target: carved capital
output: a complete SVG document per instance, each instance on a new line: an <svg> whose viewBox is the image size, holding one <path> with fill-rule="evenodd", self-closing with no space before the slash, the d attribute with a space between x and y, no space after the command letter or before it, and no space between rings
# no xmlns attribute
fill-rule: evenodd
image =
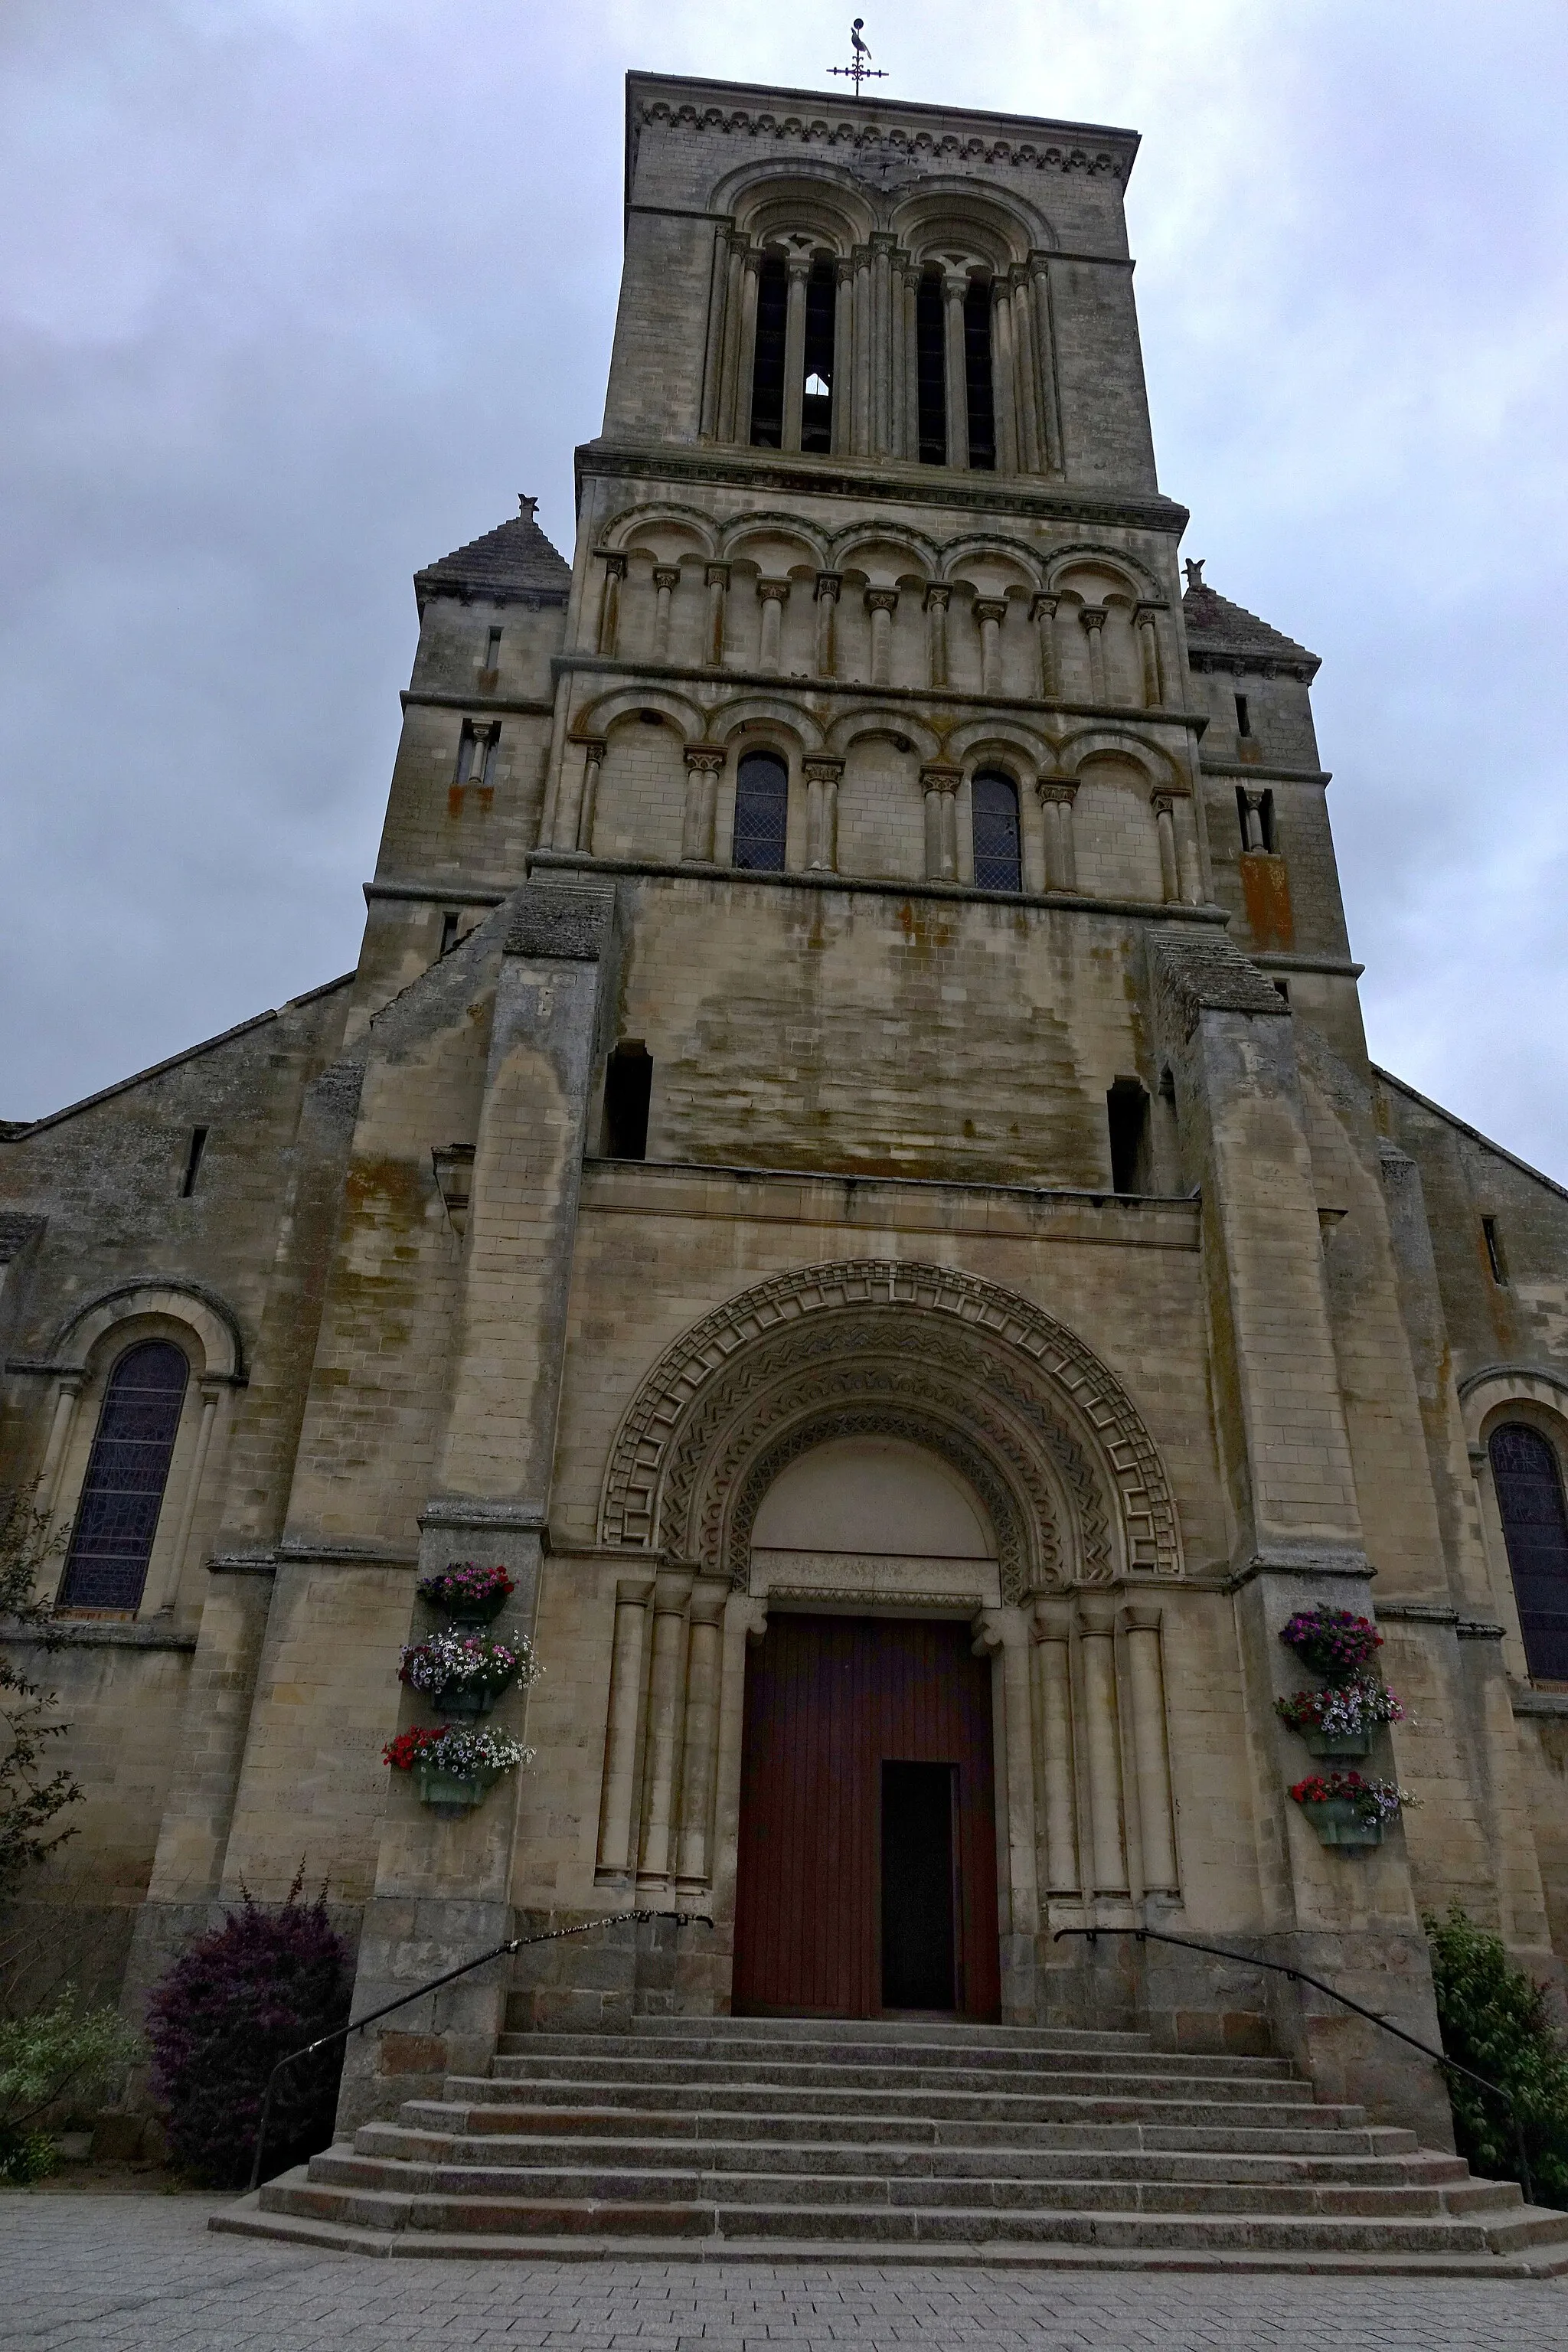
<svg viewBox="0 0 1568 2352"><path fill-rule="evenodd" d="M616 580L624 580L626 575L627 561L626 554L616 551L601 550L600 554L605 564L607 577Z"/></svg>
<svg viewBox="0 0 1568 2352"><path fill-rule="evenodd" d="M709 562L705 568L704 578L705 585L728 587L730 581L730 564L726 562Z"/></svg>
<svg viewBox="0 0 1568 2352"><path fill-rule="evenodd" d="M983 624L989 621L1000 625L1006 620L1007 605L1005 599L982 598L975 601L973 608L976 620Z"/></svg>
<svg viewBox="0 0 1568 2352"><path fill-rule="evenodd" d="M1037 619L1054 619L1060 600L1055 593L1040 593L1035 595L1031 603L1031 617Z"/></svg>
<svg viewBox="0 0 1568 2352"><path fill-rule="evenodd" d="M1037 793L1043 804L1058 804L1071 808L1079 788L1079 780L1056 777L1047 778L1042 777L1037 781Z"/></svg>
<svg viewBox="0 0 1568 2352"><path fill-rule="evenodd" d="M803 762L803 772L808 782L837 783L841 777L845 764L843 759L825 757L808 757Z"/></svg>
<svg viewBox="0 0 1568 2352"><path fill-rule="evenodd" d="M813 264L811 256L805 253L793 252L785 257L786 274L790 279L804 282L809 276Z"/></svg>
<svg viewBox="0 0 1568 2352"><path fill-rule="evenodd" d="M727 755L722 749L705 745L687 746L683 753L687 768L698 772L716 774L721 771Z"/></svg>
<svg viewBox="0 0 1568 2352"><path fill-rule="evenodd" d="M1102 629L1108 616L1108 608L1103 605L1084 604L1080 609L1079 616L1080 624L1086 630L1096 631Z"/></svg>
<svg viewBox="0 0 1568 2352"><path fill-rule="evenodd" d="M854 275L855 264L852 257L840 256L835 258L834 268L836 284L841 287L851 283Z"/></svg>
<svg viewBox="0 0 1568 2352"><path fill-rule="evenodd" d="M949 584L932 583L926 587L924 598L924 609L944 611L949 608L952 591Z"/></svg>
<svg viewBox="0 0 1568 2352"><path fill-rule="evenodd" d="M930 762L921 766L920 772L921 785L925 792L954 794L962 782L963 770L945 762Z"/></svg>
<svg viewBox="0 0 1568 2352"><path fill-rule="evenodd" d="M895 587L870 587L865 593L865 602L867 609L873 612L879 610L890 613L896 610L900 600L900 591Z"/></svg>
<svg viewBox="0 0 1568 2352"><path fill-rule="evenodd" d="M672 591L679 584L679 572L678 566L655 566L652 578L657 590Z"/></svg>
<svg viewBox="0 0 1568 2352"><path fill-rule="evenodd" d="M1035 1642L1054 1642L1065 1643L1069 1640L1073 1625L1074 1605L1070 1601L1037 1600L1034 1604L1032 1632Z"/></svg>
<svg viewBox="0 0 1568 2352"><path fill-rule="evenodd" d="M605 738L594 736L575 739L580 744L586 761L590 765L602 762L606 747Z"/></svg>
<svg viewBox="0 0 1568 2352"><path fill-rule="evenodd" d="M773 602L781 604L788 599L791 584L789 579L759 578L757 583L757 593L759 600L763 603Z"/></svg>
<svg viewBox="0 0 1568 2352"><path fill-rule="evenodd" d="M1156 816L1167 816L1173 814L1175 797L1174 793L1167 788L1157 788L1151 793L1151 806Z"/></svg>
<svg viewBox="0 0 1568 2352"><path fill-rule="evenodd" d="M1133 619L1138 625L1152 628L1156 624L1158 615L1165 610L1164 604L1157 602L1144 600L1136 604L1133 609Z"/></svg>
<svg viewBox="0 0 1568 2352"><path fill-rule="evenodd" d="M842 586L842 575L833 572L818 572L816 581L816 595L818 601L838 602Z"/></svg>

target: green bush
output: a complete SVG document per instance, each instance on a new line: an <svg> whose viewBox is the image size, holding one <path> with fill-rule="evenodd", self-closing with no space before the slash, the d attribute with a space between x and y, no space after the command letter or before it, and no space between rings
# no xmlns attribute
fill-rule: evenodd
<svg viewBox="0 0 1568 2352"><path fill-rule="evenodd" d="M56 2144L48 2133L37 2129L11 2130L0 2126L0 2183L10 2186L26 2187L45 2178L56 2168Z"/></svg>
<svg viewBox="0 0 1568 2352"><path fill-rule="evenodd" d="M78 2108L112 2073L137 2054L140 2039L110 2006L79 2010L68 1987L48 2006L28 2016L0 2021L0 2180L21 2186L42 2178L54 2167L54 2143L37 2120L64 2101Z"/></svg>
<svg viewBox="0 0 1568 2352"><path fill-rule="evenodd" d="M1425 1914L1443 2045L1447 2054L1510 2094L1521 2125L1536 2202L1568 2210L1568 2053L1552 2021L1547 1989L1510 1964L1501 1939L1478 1927L1456 1901L1444 1920ZM1460 2075L1448 2076L1458 2148L1476 2171L1495 2179L1522 2179L1509 2109Z"/></svg>

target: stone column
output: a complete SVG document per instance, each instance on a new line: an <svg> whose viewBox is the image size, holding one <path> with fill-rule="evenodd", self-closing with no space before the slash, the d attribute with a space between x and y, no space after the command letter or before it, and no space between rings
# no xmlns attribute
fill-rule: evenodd
<svg viewBox="0 0 1568 2352"><path fill-rule="evenodd" d="M762 606L759 667L763 672L777 673L781 660L782 609L791 592L788 579L758 578L757 593Z"/></svg>
<svg viewBox="0 0 1568 2352"><path fill-rule="evenodd" d="M631 1877L637 1739L644 1681L643 1664L648 1604L653 1596L654 1580L649 1577L617 1582L612 1650L605 1753L597 1856L597 1873L626 1883Z"/></svg>
<svg viewBox="0 0 1568 2352"><path fill-rule="evenodd" d="M637 1874L639 1881L664 1882L673 1876L676 1782L682 1735L688 1643L687 1612L694 1580L689 1573L663 1572L656 1579L653 1603L653 1649L648 1696L645 1797Z"/></svg>
<svg viewBox="0 0 1568 2352"><path fill-rule="evenodd" d="M684 756L687 772L683 817L682 860L691 862L710 863L713 860L716 799L718 780L725 762L725 752L718 747L701 745L687 747Z"/></svg>
<svg viewBox="0 0 1568 2352"><path fill-rule="evenodd" d="M710 443L715 438L722 381L729 237L722 228L715 230L710 266L710 295L700 422L700 438Z"/></svg>
<svg viewBox="0 0 1568 2352"><path fill-rule="evenodd" d="M1138 1810L1143 1893L1176 1894L1179 1888L1175 1846L1161 1641L1161 1611L1148 1604L1128 1604L1121 1612L1126 1654Z"/></svg>
<svg viewBox="0 0 1568 2352"><path fill-rule="evenodd" d="M899 603L899 590L895 587L873 587L866 590L865 600L871 625L871 685L887 686L890 684L892 617Z"/></svg>
<svg viewBox="0 0 1568 2352"><path fill-rule="evenodd" d="M1039 422L1034 379L1033 331L1026 270L1016 263L1008 273L1014 363L1012 380L1014 389L1019 463L1024 472L1036 473L1041 470Z"/></svg>
<svg viewBox="0 0 1568 2352"><path fill-rule="evenodd" d="M52 1523L61 1500L62 1483L77 1408L87 1376L85 1369L63 1373L57 1377L49 1431L36 1490L41 1506Z"/></svg>
<svg viewBox="0 0 1568 2352"><path fill-rule="evenodd" d="M1041 420L1042 454L1047 471L1058 474L1064 470L1063 443L1056 383L1053 324L1048 257L1043 251L1034 251L1029 257L1029 298L1034 336L1034 363Z"/></svg>
<svg viewBox="0 0 1568 2352"><path fill-rule="evenodd" d="M1244 853L1265 851L1263 815L1265 794L1262 790L1243 790L1240 795Z"/></svg>
<svg viewBox="0 0 1568 2352"><path fill-rule="evenodd" d="M1037 787L1045 817L1046 835L1047 887L1055 890L1073 890L1077 887L1075 849L1073 835L1073 810L1079 788L1076 780L1041 779Z"/></svg>
<svg viewBox="0 0 1568 2352"><path fill-rule="evenodd" d="M1014 336L1011 289L1005 278L994 281L991 319L992 367L996 442L996 461L999 471L1011 474L1019 471L1019 436L1016 395Z"/></svg>
<svg viewBox="0 0 1568 2352"><path fill-rule="evenodd" d="M849 257L838 257L835 263L835 328L831 422L832 450L838 455L853 448L855 351L853 281L855 267Z"/></svg>
<svg viewBox="0 0 1568 2352"><path fill-rule="evenodd" d="M613 659L617 654L621 585L626 575L626 559L624 553L602 551L605 572L600 605L596 649L603 656Z"/></svg>
<svg viewBox="0 0 1568 2352"><path fill-rule="evenodd" d="M1157 790L1151 795L1151 803L1156 820L1163 896L1166 904L1178 901L1181 895L1180 875L1177 857L1173 814L1173 795L1167 790Z"/></svg>
<svg viewBox="0 0 1568 2352"><path fill-rule="evenodd" d="M737 394L742 324L745 240L732 232L728 240L726 265L726 288L719 406L716 430L718 441L730 444L737 439Z"/></svg>
<svg viewBox="0 0 1568 2352"><path fill-rule="evenodd" d="M734 440L748 445L752 437L752 409L754 377L758 283L762 257L760 249L748 249L743 253L740 325L737 346L737 373Z"/></svg>
<svg viewBox="0 0 1568 2352"><path fill-rule="evenodd" d="M841 574L824 571L816 575L815 665L818 677L831 678L837 676L837 645L836 616L842 583Z"/></svg>
<svg viewBox="0 0 1568 2352"><path fill-rule="evenodd" d="M159 1605L160 1612L171 1612L175 1605L190 1549L193 1528L200 1498L223 1381L205 1377L200 1382L201 1417L194 1456L185 1486L175 1538L170 1553L163 1591Z"/></svg>
<svg viewBox="0 0 1568 2352"><path fill-rule="evenodd" d="M869 454L872 446L872 388L874 341L872 317L871 256L869 247L857 247L854 251L853 313L854 317L854 355L852 451L858 455Z"/></svg>
<svg viewBox="0 0 1568 2352"><path fill-rule="evenodd" d="M559 807L555 847L577 849L591 855L596 810L596 798L605 745L604 738L582 739L583 768L575 795L565 794Z"/></svg>
<svg viewBox="0 0 1568 2352"><path fill-rule="evenodd" d="M1060 699L1060 674L1056 632L1056 618L1059 599L1052 593L1037 593L1031 602L1031 615L1036 622L1038 640L1041 698L1049 701Z"/></svg>
<svg viewBox="0 0 1568 2352"><path fill-rule="evenodd" d="M973 608L981 636L981 690L984 695L999 695L1002 690L1001 631L1006 616L1006 602L1003 599L976 599Z"/></svg>
<svg viewBox="0 0 1568 2352"><path fill-rule="evenodd" d="M723 1616L731 1588L726 1582L703 1580L694 1588L690 1608L677 1878L680 1889L698 1893L712 1876L711 1850L714 1787L717 1760Z"/></svg>
<svg viewBox="0 0 1568 2352"><path fill-rule="evenodd" d="M947 584L930 583L925 592L924 606L928 620L928 645L930 684L934 688L945 688L949 682L947 633L951 590Z"/></svg>
<svg viewBox="0 0 1568 2352"><path fill-rule="evenodd" d="M935 761L921 768L921 781L925 801L925 845L927 879L951 881L957 878L956 794L963 777L961 769Z"/></svg>
<svg viewBox="0 0 1568 2352"><path fill-rule="evenodd" d="M786 258L787 297L781 446L784 452L798 452L801 447L805 376L805 348L807 281L811 266L809 255L792 254Z"/></svg>
<svg viewBox="0 0 1568 2352"><path fill-rule="evenodd" d="M919 272L907 267L898 274L903 344L903 415L901 456L914 462L920 457L918 303Z"/></svg>
<svg viewBox="0 0 1568 2352"><path fill-rule="evenodd" d="M730 578L729 562L720 562L707 564L704 576L707 597L707 637L704 658L710 667L721 667L724 658L726 606Z"/></svg>
<svg viewBox="0 0 1568 2352"><path fill-rule="evenodd" d="M1134 620L1138 634L1144 703L1147 708L1162 708L1165 698L1164 676L1159 626L1159 605L1142 601L1134 607Z"/></svg>
<svg viewBox="0 0 1568 2352"><path fill-rule="evenodd" d="M1079 619L1088 636L1091 702L1103 705L1107 699L1106 673L1103 637L1107 609L1104 605L1086 605L1080 608Z"/></svg>
<svg viewBox="0 0 1568 2352"><path fill-rule="evenodd" d="M668 662L672 596L679 582L679 567L656 565L652 573L656 594L656 607L652 658L655 665Z"/></svg>
<svg viewBox="0 0 1568 2352"><path fill-rule="evenodd" d="M837 793L844 762L836 758L807 757L803 764L808 792L806 863L809 869L837 871Z"/></svg>
<svg viewBox="0 0 1568 2352"><path fill-rule="evenodd" d="M1071 1602L1037 1601L1035 1608L1033 1667L1040 1783L1037 1814L1044 1832L1045 1864L1043 1885L1047 1894L1072 1895L1079 1891L1070 1670Z"/></svg>
<svg viewBox="0 0 1568 2352"><path fill-rule="evenodd" d="M966 277L952 272L943 278L947 462L950 467L967 469L969 463L969 436L964 304L968 283Z"/></svg>
<svg viewBox="0 0 1568 2352"><path fill-rule="evenodd" d="M892 447L892 339L890 255L896 240L886 232L875 232L871 239L871 447L874 454L887 455Z"/></svg>
<svg viewBox="0 0 1568 2352"><path fill-rule="evenodd" d="M1002 1706L994 1709L994 1723L998 1733L995 1778L1005 1811L997 1845L1003 1868L1001 1951L1004 2017L1014 2021L1032 2021L1035 2013L1033 1970L1035 1940L1039 1924L1028 1627L1020 1609L1007 1607L984 1611L977 1622L974 1653L998 1657Z"/></svg>
<svg viewBox="0 0 1568 2352"><path fill-rule="evenodd" d="M1079 1654L1084 1702L1084 1742L1088 1769L1092 1892L1099 1895L1125 1897L1130 1892L1123 1832L1120 1727L1117 1702L1115 1647L1116 1603L1111 1600L1079 1602Z"/></svg>

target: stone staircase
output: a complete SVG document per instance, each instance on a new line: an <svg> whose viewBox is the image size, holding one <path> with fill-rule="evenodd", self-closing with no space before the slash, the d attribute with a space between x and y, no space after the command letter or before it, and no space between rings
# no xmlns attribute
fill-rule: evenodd
<svg viewBox="0 0 1568 2352"><path fill-rule="evenodd" d="M213 2228L381 2255L981 2263L1023 2266L1402 2272L1460 2276L1551 2275L1568 2270L1568 2215L1525 2205L1516 2186L1476 2179L1459 2158L1419 2148L1411 2132L1370 2125L1360 2107L1322 2105L1281 2060L1156 2053L1144 2036L950 2023L643 2019L624 2034L507 2033L485 2077L448 2078L441 2101L414 2101L214 2217Z"/></svg>

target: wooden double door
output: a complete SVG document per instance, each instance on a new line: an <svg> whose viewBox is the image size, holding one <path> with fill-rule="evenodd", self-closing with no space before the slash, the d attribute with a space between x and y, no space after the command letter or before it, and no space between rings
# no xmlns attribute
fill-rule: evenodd
<svg viewBox="0 0 1568 2352"><path fill-rule="evenodd" d="M994 2019L1000 2007L990 1664L973 1656L968 1625L944 1621L776 1615L748 1659L743 1731L733 2004L736 2014L802 2013L861 2018L904 2011Z"/></svg>

